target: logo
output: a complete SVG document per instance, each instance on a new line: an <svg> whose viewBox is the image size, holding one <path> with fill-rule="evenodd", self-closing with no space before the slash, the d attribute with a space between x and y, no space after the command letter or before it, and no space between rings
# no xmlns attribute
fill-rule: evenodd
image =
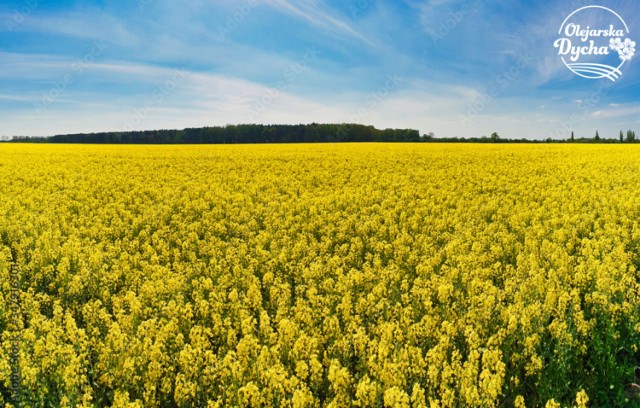
<svg viewBox="0 0 640 408"><path fill-rule="evenodd" d="M566 67L581 78L596 79L606 78L612 81L617 80L622 74L621 68L632 59L635 53L636 42L631 39L628 26L621 16L613 10L602 6L593 5L577 9L566 18L562 24L558 33L560 37L554 41L554 46Z"/></svg>

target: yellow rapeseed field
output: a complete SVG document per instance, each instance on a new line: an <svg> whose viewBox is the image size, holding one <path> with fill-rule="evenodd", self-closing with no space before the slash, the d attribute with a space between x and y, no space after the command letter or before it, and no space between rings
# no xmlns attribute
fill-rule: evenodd
<svg viewBox="0 0 640 408"><path fill-rule="evenodd" d="M207 407L486 407L635 406L640 398L634 394L635 366L640 364L640 282L640 146L568 145L486 145L388 144L215 146L78 146L1 144L0 149L0 332L0 404L10 406L12 337L19 335L20 395L24 406ZM14 261L20 273L19 322L11 319L10 265Z"/></svg>

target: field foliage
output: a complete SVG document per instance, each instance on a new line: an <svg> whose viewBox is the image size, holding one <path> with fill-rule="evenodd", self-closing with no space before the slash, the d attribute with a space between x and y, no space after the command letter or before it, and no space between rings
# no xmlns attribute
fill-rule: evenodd
<svg viewBox="0 0 640 408"><path fill-rule="evenodd" d="M0 404L9 403L11 338L16 332L10 314L10 263L15 262L20 270L20 362L22 397L25 406L187 407L192 406L361 407L634 406L634 367L639 364L640 146L393 145L381 144L222 146L68 146L0 145L0 333Z"/></svg>

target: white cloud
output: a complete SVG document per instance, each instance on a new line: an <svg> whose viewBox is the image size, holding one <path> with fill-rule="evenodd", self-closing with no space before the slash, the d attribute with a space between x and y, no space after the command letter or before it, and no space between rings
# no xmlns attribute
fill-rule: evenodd
<svg viewBox="0 0 640 408"><path fill-rule="evenodd" d="M456 112L465 106L465 101L478 96L479 92L472 88L448 85L422 80L403 80L372 93L352 92L336 101L334 97L320 97L294 94L288 89L267 86L250 81L225 75L174 69L150 65L112 61L91 64L89 71L93 78L110 84L147 83L149 91L134 93L115 90L108 92L67 89L62 98L54 100L43 109L35 109L42 95L19 96L8 93L0 96L0 101L20 98L33 103L33 107L24 108L16 114L0 113L0 120L4 123L3 132L7 135L48 135L66 133L137 129L175 128L246 123L358 122L383 127L415 127L424 132L436 130L445 135L448 128L433 126L441 119L456 123ZM52 58L48 64L57 70L68 65L68 61ZM46 61L45 56L39 56L37 61ZM29 130L20 128L29 122Z"/></svg>
<svg viewBox="0 0 640 408"><path fill-rule="evenodd" d="M590 115L595 118L602 119L618 118L620 117L640 115L640 106L635 105L631 105L622 106L618 104L610 104L611 109L607 109L595 111Z"/></svg>
<svg viewBox="0 0 640 408"><path fill-rule="evenodd" d="M31 14L20 23L11 28L13 32L30 32L52 34L76 38L84 40L97 40L129 46L139 45L138 38L125 25L122 18L118 18L96 9L90 10L74 11L52 15ZM9 14L0 14L0 21L11 18ZM5 28L3 24L0 28Z"/></svg>
<svg viewBox="0 0 640 408"><path fill-rule="evenodd" d="M265 3L287 14L293 15L329 32L336 34L343 34L357 39L367 44L371 45L371 41L352 27L352 26L342 19L323 9L319 6L317 1L311 0L299 0L295 1L283 0L261 0Z"/></svg>
<svg viewBox="0 0 640 408"><path fill-rule="evenodd" d="M32 95L30 96L22 94L17 95L9 94L0 94L0 100L10 101L17 102L36 102L38 97L39 96Z"/></svg>

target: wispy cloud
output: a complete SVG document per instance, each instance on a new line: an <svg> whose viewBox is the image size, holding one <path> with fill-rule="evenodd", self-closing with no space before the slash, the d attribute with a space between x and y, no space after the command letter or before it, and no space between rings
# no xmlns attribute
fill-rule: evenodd
<svg viewBox="0 0 640 408"><path fill-rule="evenodd" d="M610 109L605 109L595 111L590 115L595 118L602 119L617 118L640 115L640 105L629 105L609 104Z"/></svg>
<svg viewBox="0 0 640 408"><path fill-rule="evenodd" d="M130 46L138 45L138 38L127 27L121 18L97 9L84 10L80 11L71 11L52 14L42 14L35 12L10 31L21 33L36 33L69 37L84 40L98 40ZM11 13L1 13L0 21L11 18ZM6 27L0 24L0 30Z"/></svg>
<svg viewBox="0 0 640 408"><path fill-rule="evenodd" d="M24 102L35 103L37 100L38 96L36 95L13 94L0 94L0 100L10 101L17 102Z"/></svg>
<svg viewBox="0 0 640 408"><path fill-rule="evenodd" d="M323 9L316 0L299 0L295 1L285 0L263 0L265 4L275 8L285 13L290 14L305 20L314 26L334 34L346 35L359 40L367 44L371 44L370 40L360 33L344 20Z"/></svg>

